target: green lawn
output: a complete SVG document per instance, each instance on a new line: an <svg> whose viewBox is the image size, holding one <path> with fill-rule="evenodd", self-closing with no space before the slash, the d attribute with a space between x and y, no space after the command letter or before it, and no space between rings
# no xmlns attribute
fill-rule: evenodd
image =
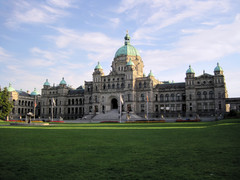
<svg viewBox="0 0 240 180"><path fill-rule="evenodd" d="M240 180L240 120L223 120L215 122L183 123L131 124L57 124L47 127L30 127L0 126L0 179L90 179L178 179L233 179ZM0 125L7 125L8 123L0 121Z"/></svg>

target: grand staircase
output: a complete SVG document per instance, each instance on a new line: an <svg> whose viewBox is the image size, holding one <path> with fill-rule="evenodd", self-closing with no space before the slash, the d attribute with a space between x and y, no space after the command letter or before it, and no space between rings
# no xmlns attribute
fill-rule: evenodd
<svg viewBox="0 0 240 180"><path fill-rule="evenodd" d="M112 121L116 121L120 119L119 117L119 113L117 109L114 109L106 113L104 113L98 114L93 117L92 120L108 121L114 120ZM130 120L142 120L143 118L139 116L135 115L137 114L130 113ZM127 114L126 113L122 113L121 118L124 122L127 118Z"/></svg>

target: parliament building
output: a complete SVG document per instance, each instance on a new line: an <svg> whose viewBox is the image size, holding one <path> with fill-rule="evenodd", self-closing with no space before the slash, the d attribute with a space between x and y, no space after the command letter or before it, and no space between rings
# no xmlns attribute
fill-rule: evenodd
<svg viewBox="0 0 240 180"><path fill-rule="evenodd" d="M119 113L120 109L123 114L131 114L143 118L158 118L163 117L175 119L180 116L186 118L195 118L196 116L205 117L209 117L224 116L229 106L225 103L228 96L222 67L217 62L217 66L213 69L213 74L204 73L196 77L193 67L189 66L186 71L185 82L176 83L172 82L160 81L155 78L152 72L147 75L143 74L144 63L137 49L130 44L130 37L127 33L124 39L124 45L117 50L113 59L111 67L111 72L105 75L102 67L99 62L94 69L92 75L92 81L85 81L85 85L74 89L68 86L64 78L60 81L59 85L51 85L47 79L42 88L41 95L34 90L31 94L20 91L16 91L10 85L8 89L11 93L11 98L14 102L14 107L11 115L16 118L20 116L24 117L25 114L30 111L33 112L36 100L35 112L37 117L44 119L50 118L53 114L54 118L72 119L85 118L92 118L112 112Z"/></svg>

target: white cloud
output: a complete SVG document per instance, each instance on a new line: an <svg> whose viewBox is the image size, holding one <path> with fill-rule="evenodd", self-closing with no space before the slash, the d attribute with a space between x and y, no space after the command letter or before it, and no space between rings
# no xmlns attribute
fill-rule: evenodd
<svg viewBox="0 0 240 180"><path fill-rule="evenodd" d="M75 7L72 5L74 1L72 0L48 0L47 2L51 5L62 8L66 8Z"/></svg>
<svg viewBox="0 0 240 180"><path fill-rule="evenodd" d="M13 5L14 6L13 10L7 19L5 24L9 27L14 28L15 28L22 24L35 24L39 23L44 24L48 24L52 23L56 21L60 18L68 15L69 14L65 11L56 7L53 7L39 2L37 3L33 1L26 1L22 0L20 1L15 1Z"/></svg>
<svg viewBox="0 0 240 180"><path fill-rule="evenodd" d="M4 48L0 47L0 62L4 62L8 61L11 56Z"/></svg>
<svg viewBox="0 0 240 180"><path fill-rule="evenodd" d="M118 40L113 39L109 37L102 33L96 32L88 32L86 33L64 28L56 28L56 29L60 34L57 36L53 36L49 37L49 38L54 40L57 46L57 47L61 48L78 49L82 50L86 53L87 53L88 57L95 61L104 60L108 58L112 58L114 54L114 53L119 47L122 43Z"/></svg>
<svg viewBox="0 0 240 180"><path fill-rule="evenodd" d="M151 50L143 51L142 56L148 60L148 67L153 69L164 70L175 67L183 63L191 64L196 62L205 61L210 61L215 60L233 53L240 53L240 35L238 30L240 29L240 20L237 17L233 23L224 25L220 25L211 29L201 30L202 31L195 30L194 33L188 36L183 36L179 41L175 43L173 48L169 50Z"/></svg>

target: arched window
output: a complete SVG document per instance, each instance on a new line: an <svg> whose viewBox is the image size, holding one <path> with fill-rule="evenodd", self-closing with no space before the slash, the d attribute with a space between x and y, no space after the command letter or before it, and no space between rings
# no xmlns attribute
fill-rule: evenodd
<svg viewBox="0 0 240 180"><path fill-rule="evenodd" d="M166 94L165 97L165 101L169 101L169 94Z"/></svg>
<svg viewBox="0 0 240 180"><path fill-rule="evenodd" d="M112 89L115 89L115 84L112 84Z"/></svg>
<svg viewBox="0 0 240 180"><path fill-rule="evenodd" d="M207 92L205 90L203 93L203 98L206 99L207 99Z"/></svg>
<svg viewBox="0 0 240 180"><path fill-rule="evenodd" d="M92 97L90 95L89 99L89 103L92 103Z"/></svg>
<svg viewBox="0 0 240 180"><path fill-rule="evenodd" d="M155 101L158 101L158 94L155 94Z"/></svg>
<svg viewBox="0 0 240 180"><path fill-rule="evenodd" d="M164 100L164 95L162 93L160 96L160 101L163 102Z"/></svg>
<svg viewBox="0 0 240 180"><path fill-rule="evenodd" d="M171 95L171 101L174 101L174 96L176 95L172 94Z"/></svg>
<svg viewBox="0 0 240 180"><path fill-rule="evenodd" d="M197 92L197 99L201 99L201 92Z"/></svg>
<svg viewBox="0 0 240 180"><path fill-rule="evenodd" d="M148 87L147 86L146 82L144 82L144 88Z"/></svg>
<svg viewBox="0 0 240 180"><path fill-rule="evenodd" d="M142 88L142 83L140 81L139 86L139 88Z"/></svg>
<svg viewBox="0 0 240 180"><path fill-rule="evenodd" d="M141 94L141 101L144 101L144 94Z"/></svg>
<svg viewBox="0 0 240 180"><path fill-rule="evenodd" d="M111 88L109 83L108 85L108 89L110 89Z"/></svg>
<svg viewBox="0 0 240 180"><path fill-rule="evenodd" d="M209 94L209 98L212 99L214 98L214 94L213 91L210 91Z"/></svg>
<svg viewBox="0 0 240 180"><path fill-rule="evenodd" d="M178 102L179 100L180 102L180 96L179 92L176 96Z"/></svg>

